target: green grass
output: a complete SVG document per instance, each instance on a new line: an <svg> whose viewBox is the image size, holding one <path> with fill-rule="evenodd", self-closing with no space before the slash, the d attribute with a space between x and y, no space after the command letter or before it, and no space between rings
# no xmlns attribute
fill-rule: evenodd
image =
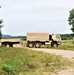
<svg viewBox="0 0 74 75"><path fill-rule="evenodd" d="M68 59L63 59L62 57L54 55L48 54L41 52L34 51L24 48L25 49L21 48L0 48L0 75L48 75L52 72L57 71L59 69L63 69L68 66L72 66L71 65L69 65L73 63L67 60Z"/></svg>
<svg viewBox="0 0 74 75"><path fill-rule="evenodd" d="M61 49L68 50L74 50L74 41L72 40L62 40L61 42L61 46L60 44L57 49Z"/></svg>

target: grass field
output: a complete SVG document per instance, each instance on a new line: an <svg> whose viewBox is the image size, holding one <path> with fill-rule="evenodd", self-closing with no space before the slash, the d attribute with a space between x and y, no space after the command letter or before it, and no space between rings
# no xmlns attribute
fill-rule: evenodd
<svg viewBox="0 0 74 75"><path fill-rule="evenodd" d="M68 50L74 50L74 41L72 40L62 40L61 42L61 46L60 44L57 49L61 49Z"/></svg>
<svg viewBox="0 0 74 75"><path fill-rule="evenodd" d="M59 69L63 69L68 66L71 66L71 64L74 64L66 59L63 59L62 57L54 55L48 54L41 52L33 51L29 49L23 48L0 48L0 75L48 75L52 72L55 72Z"/></svg>

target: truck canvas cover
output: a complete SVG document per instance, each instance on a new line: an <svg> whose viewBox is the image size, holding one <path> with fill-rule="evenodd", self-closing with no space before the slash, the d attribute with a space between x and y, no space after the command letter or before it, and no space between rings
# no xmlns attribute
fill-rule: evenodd
<svg viewBox="0 0 74 75"><path fill-rule="evenodd" d="M27 35L27 41L49 41L49 33L38 33L28 32Z"/></svg>

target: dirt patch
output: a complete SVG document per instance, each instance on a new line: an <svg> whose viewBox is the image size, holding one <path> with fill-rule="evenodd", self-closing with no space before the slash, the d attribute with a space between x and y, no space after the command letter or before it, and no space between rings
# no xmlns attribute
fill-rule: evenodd
<svg viewBox="0 0 74 75"><path fill-rule="evenodd" d="M62 70L56 73L50 74L53 75L74 75L74 68L67 68L69 69Z"/></svg>

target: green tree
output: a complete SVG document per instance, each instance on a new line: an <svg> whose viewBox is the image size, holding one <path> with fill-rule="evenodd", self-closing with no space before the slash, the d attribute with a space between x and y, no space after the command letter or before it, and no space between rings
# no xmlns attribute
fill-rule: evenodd
<svg viewBox="0 0 74 75"><path fill-rule="evenodd" d="M2 37L2 33L0 28L0 40Z"/></svg>
<svg viewBox="0 0 74 75"><path fill-rule="evenodd" d="M2 38L2 34L1 29L3 27L2 22L3 24L3 20L0 20L0 40Z"/></svg>
<svg viewBox="0 0 74 75"><path fill-rule="evenodd" d="M0 21L0 47L1 45L2 33L1 28L4 26L2 24L3 22L2 18ZM0 7L1 9L1 5Z"/></svg>
<svg viewBox="0 0 74 75"><path fill-rule="evenodd" d="M70 11L68 12L70 13L68 18L69 24L70 25L73 27L71 29L74 35L74 8Z"/></svg>

